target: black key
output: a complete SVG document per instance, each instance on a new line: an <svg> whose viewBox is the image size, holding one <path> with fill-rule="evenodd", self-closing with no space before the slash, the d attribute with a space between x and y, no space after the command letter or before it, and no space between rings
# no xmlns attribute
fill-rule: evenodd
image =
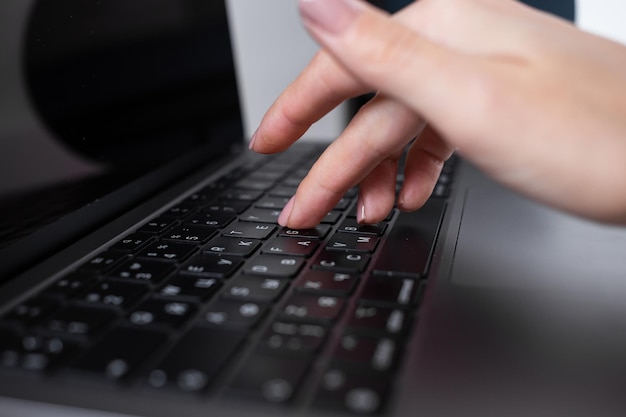
<svg viewBox="0 0 626 417"><path fill-rule="evenodd" d="M178 275L169 279L165 284L155 295L160 298L175 300L186 300L194 302L200 302L210 297L215 294L222 284L221 280L217 278L196 277L191 275Z"/></svg>
<svg viewBox="0 0 626 417"><path fill-rule="evenodd" d="M278 186L269 192L269 195L273 197L291 197L296 194L297 187L293 186Z"/></svg>
<svg viewBox="0 0 626 417"><path fill-rule="evenodd" d="M77 272L71 273L58 280L44 290L41 294L42 296L55 297L62 299L68 298L74 296L94 284L98 279L91 274L80 271Z"/></svg>
<svg viewBox="0 0 626 417"><path fill-rule="evenodd" d="M118 328L110 332L73 366L73 369L106 377L111 380L118 380L127 377L165 342L166 338L165 334L134 328Z"/></svg>
<svg viewBox="0 0 626 417"><path fill-rule="evenodd" d="M338 227L337 232L354 233L362 235L366 235L381 236L384 232L387 226L387 223L369 224L359 224L354 218L348 218Z"/></svg>
<svg viewBox="0 0 626 417"><path fill-rule="evenodd" d="M145 233L132 233L112 245L109 249L113 251L121 252L127 254L135 253L150 242L153 238L151 234Z"/></svg>
<svg viewBox="0 0 626 417"><path fill-rule="evenodd" d="M39 322L48 316L53 312L58 309L60 305L57 300L40 297L33 298L21 303L11 310L4 316L2 317L3 321L25 326L30 326Z"/></svg>
<svg viewBox="0 0 626 417"><path fill-rule="evenodd" d="M103 252L95 256L85 263L78 268L79 272L80 271L96 274L104 274L110 270L120 262L126 259L127 255L123 253L119 252L115 252L107 251L108 252Z"/></svg>
<svg viewBox="0 0 626 417"><path fill-rule="evenodd" d="M229 360L246 336L242 333L230 332L204 328L193 328L183 336L160 363L147 376L147 384L154 388L172 387L187 392L196 392L205 389L210 382Z"/></svg>
<svg viewBox="0 0 626 417"><path fill-rule="evenodd" d="M270 327L264 335L261 341L261 349L271 352L284 353L299 355L310 355L318 351L324 343L327 334L327 330L324 326L312 324L304 324L275 321Z"/></svg>
<svg viewBox="0 0 626 417"><path fill-rule="evenodd" d="M260 255L255 257L244 266L244 273L271 277L282 277L287 278L295 276L303 266L306 261L300 257L286 257L270 255Z"/></svg>
<svg viewBox="0 0 626 417"><path fill-rule="evenodd" d="M55 313L48 319L43 321L40 328L46 332L50 332L62 336L84 338L90 338L97 334L115 320L117 316L113 311L102 309L98 309L75 306L69 306Z"/></svg>
<svg viewBox="0 0 626 417"><path fill-rule="evenodd" d="M340 211L333 210L333 211L328 212L326 216L321 220L321 223L326 224L334 224L338 222L342 214Z"/></svg>
<svg viewBox="0 0 626 417"><path fill-rule="evenodd" d="M267 401L271 403L287 403L295 396L297 390L309 367L309 362L300 359L284 357L278 357L256 353L250 357L244 366L235 377L229 388L228 393L233 396L242 396Z"/></svg>
<svg viewBox="0 0 626 417"><path fill-rule="evenodd" d="M239 214L246 210L251 204L250 202L241 200L219 200L210 204L205 207L205 211L212 212L228 214Z"/></svg>
<svg viewBox="0 0 626 417"><path fill-rule="evenodd" d="M319 295L346 296L352 292L356 285L359 279L357 274L351 274L318 269L307 271L303 276L299 278L296 284L296 289L300 292L305 292Z"/></svg>
<svg viewBox="0 0 626 417"><path fill-rule="evenodd" d="M234 214L229 213L225 213L213 211L201 211L203 212L196 213L185 220L185 224L195 225L208 226L216 228L221 228L232 222L236 217Z"/></svg>
<svg viewBox="0 0 626 417"><path fill-rule="evenodd" d="M332 251L324 250L315 257L311 267L315 268L324 269L340 272L355 273L363 271L370 259L370 255L365 253L357 253Z"/></svg>
<svg viewBox="0 0 626 417"><path fill-rule="evenodd" d="M196 251L197 247L195 244L189 243L184 243L172 241L158 241L151 244L138 253L136 257L141 258L172 262L179 262L189 257L192 253Z"/></svg>
<svg viewBox="0 0 626 417"><path fill-rule="evenodd" d="M362 334L400 336L406 331L408 323L408 317L406 312L402 310L382 307L362 306L356 306L349 316L346 328L351 332Z"/></svg>
<svg viewBox="0 0 626 417"><path fill-rule="evenodd" d="M408 278L401 278L382 276L376 276L372 275L368 279L365 284L359 298L359 302L366 305L396 308L409 308L415 305L417 301L418 289L418 281Z"/></svg>
<svg viewBox="0 0 626 417"><path fill-rule="evenodd" d="M206 255L202 254L200 255L196 255L186 262L181 269L181 274L191 274L204 277L226 278L233 274L243 262L240 257L232 256L224 256Z"/></svg>
<svg viewBox="0 0 626 417"><path fill-rule="evenodd" d="M218 229L213 227L201 225L195 225L185 224L174 228L163 236L163 239L171 240L179 242L202 243L206 242L216 234Z"/></svg>
<svg viewBox="0 0 626 417"><path fill-rule="evenodd" d="M352 201L350 198L343 197L338 203L337 203L334 209L337 210L343 211L349 207Z"/></svg>
<svg viewBox="0 0 626 417"><path fill-rule="evenodd" d="M318 296L306 294L293 294L284 305L279 316L284 320L318 324L331 323L337 319L346 301L341 298L326 296Z"/></svg>
<svg viewBox="0 0 626 417"><path fill-rule="evenodd" d="M287 197L263 197L253 205L259 208L271 209L282 210L290 199Z"/></svg>
<svg viewBox="0 0 626 417"><path fill-rule="evenodd" d="M271 254L291 256L301 256L308 257L314 253L319 246L319 242L314 239L310 239L286 237L276 237L269 242L263 249L262 252L266 254Z"/></svg>
<svg viewBox="0 0 626 417"><path fill-rule="evenodd" d="M167 218L182 219L192 213L197 209L198 205L196 202L191 201L187 200L187 201L172 207L161 214L161 218Z"/></svg>
<svg viewBox="0 0 626 417"><path fill-rule="evenodd" d="M310 229L292 229L284 227L279 231L279 236L284 237L295 237L311 239L317 239L319 240L324 239L329 232L331 228L329 225L319 225L314 228Z"/></svg>
<svg viewBox="0 0 626 417"><path fill-rule="evenodd" d="M274 224L277 223L278 218L281 214L281 210L275 209L251 208L239 216L240 221L245 221L263 223L270 223Z"/></svg>
<svg viewBox="0 0 626 417"><path fill-rule="evenodd" d="M233 330L241 330L250 329L254 327L268 310L268 305L263 303L248 301L234 301L221 299L212 303L199 318L198 325L219 328L227 328Z"/></svg>
<svg viewBox="0 0 626 417"><path fill-rule="evenodd" d="M149 286L134 283L119 281L103 281L90 288L82 295L75 300L80 303L89 306L103 307L126 310L138 302L143 296L149 292Z"/></svg>
<svg viewBox="0 0 626 417"><path fill-rule="evenodd" d="M370 253L374 251L379 241L379 238L372 235L362 235L350 233L336 233L325 246L329 250L347 251L356 252L368 252Z"/></svg>
<svg viewBox="0 0 626 417"><path fill-rule="evenodd" d="M384 401L390 384L388 380L381 378L364 378L360 376L356 377L340 369L330 368L324 374L314 400L314 405L317 407L328 408L340 411L346 411L357 414L375 414L379 412L384 405Z"/></svg>
<svg viewBox="0 0 626 417"><path fill-rule="evenodd" d="M267 224L237 221L236 223L230 225L222 231L222 235L235 238L254 239L265 239L274 232L276 226L271 224Z"/></svg>
<svg viewBox="0 0 626 417"><path fill-rule="evenodd" d="M141 327L167 330L176 329L189 319L196 310L196 305L188 302L153 299L149 299L134 309L127 317L127 323Z"/></svg>
<svg viewBox="0 0 626 417"><path fill-rule="evenodd" d="M276 278L266 278L242 275L230 280L222 294L224 298L243 301L247 300L252 301L267 302L271 302L277 299L287 287L288 281Z"/></svg>
<svg viewBox="0 0 626 417"><path fill-rule="evenodd" d="M394 225L390 231L374 266L374 274L381 275L419 277L426 274L445 205L444 200L429 200L420 210L408 213L400 213Z"/></svg>
<svg viewBox="0 0 626 417"><path fill-rule="evenodd" d="M399 348L396 341L390 338L377 338L352 335L344 335L335 349L332 355L332 360L334 365L349 370L353 373L366 374L370 374L383 373L391 371L397 362Z"/></svg>
<svg viewBox="0 0 626 417"><path fill-rule="evenodd" d="M176 224L176 220L170 217L158 217L149 221L137 229L137 232L146 233L157 235L164 232L175 224Z"/></svg>
<svg viewBox="0 0 626 417"><path fill-rule="evenodd" d="M231 189L221 194L220 198L224 200L230 200L250 202L255 201L263 195L263 191L246 189Z"/></svg>
<svg viewBox="0 0 626 417"><path fill-rule="evenodd" d="M249 177L235 183L234 186L239 189L249 190L264 191L269 189L274 186L275 182L271 180L266 180L258 178Z"/></svg>
<svg viewBox="0 0 626 417"><path fill-rule="evenodd" d="M203 252L207 254L222 255L230 255L247 257L254 253L260 245L261 241L257 239L241 238L234 238L222 236L218 236L206 245L203 248Z"/></svg>
<svg viewBox="0 0 626 417"><path fill-rule="evenodd" d="M170 272L174 270L174 266L168 262L162 262L155 260L149 260L132 260L127 262L116 269L108 276L111 278L131 283L152 284L152 285L157 284L167 277Z"/></svg>
<svg viewBox="0 0 626 417"><path fill-rule="evenodd" d="M19 337L15 334L10 336L0 330L0 366L34 372L45 371L51 370L58 367L67 362L78 350L78 344L57 337L50 337L33 334L29 334Z"/></svg>

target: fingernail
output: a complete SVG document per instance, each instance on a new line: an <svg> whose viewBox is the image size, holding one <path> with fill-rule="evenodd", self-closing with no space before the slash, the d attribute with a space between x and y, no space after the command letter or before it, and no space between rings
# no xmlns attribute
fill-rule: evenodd
<svg viewBox="0 0 626 417"><path fill-rule="evenodd" d="M283 227L287 226L291 213L293 209L295 199L294 195L287 203L283 209L278 219L278 224Z"/></svg>
<svg viewBox="0 0 626 417"><path fill-rule="evenodd" d="M299 4L301 16L309 22L328 32L334 33L338 33L348 25L349 21L357 15L358 11L358 3L354 0L300 0Z"/></svg>
<svg viewBox="0 0 626 417"><path fill-rule="evenodd" d="M257 136L258 128L253 134L249 142L249 148L250 150L254 150L254 145L257 138Z"/></svg>
<svg viewBox="0 0 626 417"><path fill-rule="evenodd" d="M365 204L361 202L359 202L359 204L357 214L357 221L360 225L361 224L365 223L366 219Z"/></svg>

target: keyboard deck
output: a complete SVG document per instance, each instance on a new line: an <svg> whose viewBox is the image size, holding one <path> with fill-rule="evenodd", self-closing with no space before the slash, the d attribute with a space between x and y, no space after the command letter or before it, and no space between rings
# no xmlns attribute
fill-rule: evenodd
<svg viewBox="0 0 626 417"><path fill-rule="evenodd" d="M0 371L42 374L52 379L100 380L131 389L176 391L211 398L257 401L301 407L331 408L357 413L383 413L406 342L418 314L420 301L452 177L453 163L447 163L431 198L418 213L402 213L395 209L383 223L362 226L356 222L356 189L350 190L316 229L296 230L277 226L276 219L319 153L314 151L259 158L184 196L94 254L91 259L55 280L42 291L14 307L0 319Z"/></svg>

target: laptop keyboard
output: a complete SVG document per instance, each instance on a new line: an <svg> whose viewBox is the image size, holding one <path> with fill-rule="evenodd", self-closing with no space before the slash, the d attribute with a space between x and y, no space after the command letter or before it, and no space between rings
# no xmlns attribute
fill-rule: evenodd
<svg viewBox="0 0 626 417"><path fill-rule="evenodd" d="M420 211L413 213L392 212L385 221L374 225L359 225L356 220L357 190L350 190L316 229L294 230L275 224L280 212L319 153L296 151L273 157L260 157L179 200L99 251L88 260L9 311L0 320L0 368L12 372L40 373L58 379L94 379L136 390L187 392L227 400L233 399L336 409L357 413L382 413L397 369L402 360L403 345L416 319L432 252L452 178L453 160L447 163L432 197Z"/></svg>

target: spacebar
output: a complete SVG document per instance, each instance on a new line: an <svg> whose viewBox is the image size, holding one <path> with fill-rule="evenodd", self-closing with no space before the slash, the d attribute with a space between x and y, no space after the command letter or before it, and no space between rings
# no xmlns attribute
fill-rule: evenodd
<svg viewBox="0 0 626 417"><path fill-rule="evenodd" d="M398 217L393 227L390 231L378 257L374 265L373 274L378 275L420 278L426 275L445 205L444 200L430 199L420 210L413 212L401 212Z"/></svg>

